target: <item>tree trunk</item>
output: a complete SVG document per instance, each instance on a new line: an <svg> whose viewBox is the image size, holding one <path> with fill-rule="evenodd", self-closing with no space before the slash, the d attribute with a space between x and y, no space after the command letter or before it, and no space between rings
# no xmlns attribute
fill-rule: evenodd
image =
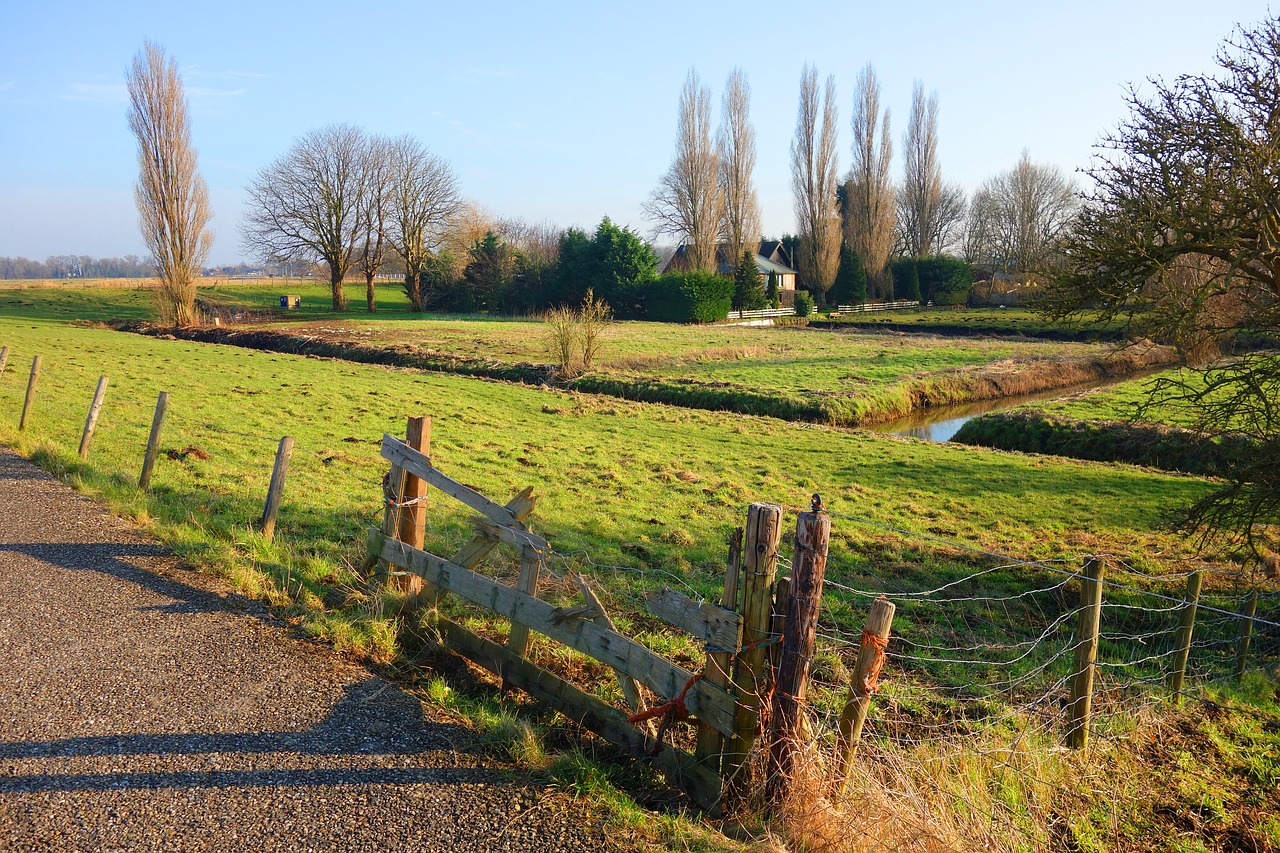
<svg viewBox="0 0 1280 853"><path fill-rule="evenodd" d="M375 273L371 271L366 271L365 275L366 279L366 295L367 309L369 313L376 313L376 306L374 284Z"/></svg>
<svg viewBox="0 0 1280 853"><path fill-rule="evenodd" d="M423 303L420 282L420 276L412 272L408 272L405 278L405 287L410 303L410 307L413 312L423 312Z"/></svg>
<svg viewBox="0 0 1280 853"><path fill-rule="evenodd" d="M347 302L343 286L344 275L338 266L330 263L330 279L332 298L332 310L336 312L344 312L347 308Z"/></svg>

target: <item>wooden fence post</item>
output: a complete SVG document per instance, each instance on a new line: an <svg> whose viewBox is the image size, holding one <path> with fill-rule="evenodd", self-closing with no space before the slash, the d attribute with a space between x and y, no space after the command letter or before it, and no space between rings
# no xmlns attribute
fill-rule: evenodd
<svg viewBox="0 0 1280 853"><path fill-rule="evenodd" d="M427 484L421 478L401 471L402 485L397 496L398 501L408 506L399 506L396 538L414 548L422 549L424 544L426 512L421 500L427 494ZM430 457L431 431L431 417L411 416L406 421L406 445ZM403 576L398 579L398 587L414 596L422 592L423 584L421 579L413 576Z"/></svg>
<svg viewBox="0 0 1280 853"><path fill-rule="evenodd" d="M41 356L35 355L33 359L19 424L19 431L23 431L28 421L33 405L41 361Z"/></svg>
<svg viewBox="0 0 1280 853"><path fill-rule="evenodd" d="M838 751L840 763L839 790L842 796L847 788L854 760L869 710L875 680L884 661L883 649L888 640L896 606L882 596L872 603L862 636L848 698L838 723Z"/></svg>
<svg viewBox="0 0 1280 853"><path fill-rule="evenodd" d="M729 610L738 612L737 597L743 545L744 528L736 528L728 537L729 550L726 567L724 590L720 605ZM723 735L713 727L700 722L698 729L695 756L715 772L720 773L720 758L724 748ZM722 651L709 651L704 679L715 686L725 688L730 682L730 667L737 650L730 649Z"/></svg>
<svg viewBox="0 0 1280 853"><path fill-rule="evenodd" d="M148 490L152 473L158 454L160 437L166 414L169 395L167 391L161 391L158 396L139 482L139 488L144 492Z"/></svg>
<svg viewBox="0 0 1280 853"><path fill-rule="evenodd" d="M2 378L6 366L9 353L9 346L0 347L0 378Z"/></svg>
<svg viewBox="0 0 1280 853"><path fill-rule="evenodd" d="M516 589L529 595L535 595L541 571L541 561L536 549L524 546L521 550L521 559ZM530 630L528 626L516 621L511 622L508 640L508 648L519 657L526 657L530 640ZM504 678L503 690L511 689Z"/></svg>
<svg viewBox="0 0 1280 853"><path fill-rule="evenodd" d="M1170 686L1175 696L1175 702L1181 705L1184 684L1194 629L1197 608L1203 580L1201 571L1197 570L1188 575L1185 597L1185 603L1180 613L1179 626L1177 633L1177 651L1170 680Z"/></svg>
<svg viewBox="0 0 1280 853"><path fill-rule="evenodd" d="M773 702L774 731L767 788L770 802L779 803L787 796L789 784L795 773L803 738L805 701L810 670L816 644L816 633L827 560L831 526L830 518L822 509L821 501L816 494L813 500L813 511L800 513L797 519L787 614Z"/></svg>
<svg viewBox="0 0 1280 853"><path fill-rule="evenodd" d="M261 533L269 540L273 539L278 512L282 497L285 480L294 444L293 436L283 436L279 443L262 516L259 525Z"/></svg>
<svg viewBox="0 0 1280 853"><path fill-rule="evenodd" d="M1258 592L1256 588L1247 595L1242 603L1241 616L1237 646L1235 666L1235 677L1238 681L1243 677L1246 667L1248 651L1250 646L1253 623L1256 613Z"/></svg>
<svg viewBox="0 0 1280 853"><path fill-rule="evenodd" d="M772 504L754 503L749 506L745 540L745 578L742 584L743 645L747 649L739 654L735 663L733 677L738 706L733 739L724 756L722 776L736 789L740 789L740 781L734 782L737 770L747 758L755 741L760 717L760 702L767 689L766 678L766 649L763 644L770 639L772 594L778 559L778 545L781 533L781 507Z"/></svg>
<svg viewBox="0 0 1280 853"><path fill-rule="evenodd" d="M1067 744L1070 748L1083 749L1087 747L1091 712L1092 691L1100 625L1102 594L1103 562L1096 557L1087 557L1083 567L1077 624L1073 674L1071 682Z"/></svg>
<svg viewBox="0 0 1280 853"><path fill-rule="evenodd" d="M82 461L87 460L88 453L90 444L103 403L108 382L108 377L100 376L85 424L79 448L79 456Z"/></svg>

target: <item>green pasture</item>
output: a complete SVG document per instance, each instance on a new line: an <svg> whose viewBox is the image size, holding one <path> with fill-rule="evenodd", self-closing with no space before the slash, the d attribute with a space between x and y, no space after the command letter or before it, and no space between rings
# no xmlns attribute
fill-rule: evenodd
<svg viewBox="0 0 1280 853"><path fill-rule="evenodd" d="M1041 314L1029 307L1011 308L921 308L868 313L852 313L830 317L825 314L814 315L815 321L854 328L877 328L962 335L1017 336L1059 338L1080 340L1115 339L1122 328L1118 322L1102 322L1094 318L1086 317L1051 323Z"/></svg>

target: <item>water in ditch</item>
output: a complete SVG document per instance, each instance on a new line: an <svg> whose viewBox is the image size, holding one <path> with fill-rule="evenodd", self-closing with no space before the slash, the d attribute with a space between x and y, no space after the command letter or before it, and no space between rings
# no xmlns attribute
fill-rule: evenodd
<svg viewBox="0 0 1280 853"><path fill-rule="evenodd" d="M1142 374L1113 380L1106 380L1033 393L923 409L897 420L865 425L866 429L877 432L912 437L935 442L948 442L960 429L964 423L983 414L1010 409L1027 403L1049 401L1112 385L1150 374Z"/></svg>

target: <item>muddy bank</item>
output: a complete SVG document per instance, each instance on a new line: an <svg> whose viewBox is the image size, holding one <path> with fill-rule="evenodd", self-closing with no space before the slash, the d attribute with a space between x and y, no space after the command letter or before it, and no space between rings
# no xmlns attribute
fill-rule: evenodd
<svg viewBox="0 0 1280 853"><path fill-rule="evenodd" d="M1208 476L1223 476L1237 460L1251 452L1257 443L1246 436L1209 436L1195 431L1160 425L1133 424L1113 421L1097 422L1053 417L1034 411L990 413L965 423L950 441L1004 450L1055 455L1094 461L1128 463L1184 473Z"/></svg>
<svg viewBox="0 0 1280 853"><path fill-rule="evenodd" d="M139 322L116 324L115 328L147 335L229 345L290 354L320 356L356 362L422 369L609 395L629 400L843 426L855 426L898 418L929 407L1016 396L1136 375L1177 361L1173 349L1142 342L1098 356L1042 359L1008 359L981 367L965 368L912 378L885 387L851 393L821 391L801 392L776 392L731 383L657 378L615 373L594 373L563 381L552 365L457 356L404 344L378 345L339 341L274 330L201 327L178 329Z"/></svg>
<svg viewBox="0 0 1280 853"><path fill-rule="evenodd" d="M331 358L363 363L423 369L533 384L542 384L554 381L554 368L550 365L522 362L512 363L489 359L470 358L428 350L405 344L379 345L329 341L312 336L254 329L247 330L219 327L171 328L144 322L114 323L116 329L152 336L229 345L264 351Z"/></svg>
<svg viewBox="0 0 1280 853"><path fill-rule="evenodd" d="M836 320L827 320L811 318L808 325L812 328L840 331L847 330L862 332L887 331L931 335L943 337L1008 337L1079 343L1102 342L1118 343L1127 339L1124 331L1115 329L1103 330L1030 329L1020 326L979 325L932 323L927 324L898 322L868 322Z"/></svg>

